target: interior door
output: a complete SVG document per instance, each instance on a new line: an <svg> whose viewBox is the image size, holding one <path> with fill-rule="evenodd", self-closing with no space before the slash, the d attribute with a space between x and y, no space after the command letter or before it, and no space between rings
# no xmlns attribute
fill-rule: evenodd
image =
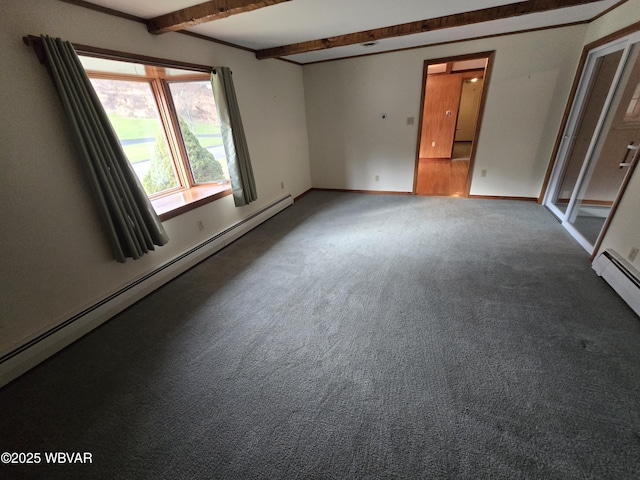
<svg viewBox="0 0 640 480"><path fill-rule="evenodd" d="M640 155L640 44L637 39L628 39L602 48L590 54L559 152L545 204L562 222L569 232L591 253L603 233L604 227L622 193L622 188L633 171Z"/></svg>
<svg viewBox="0 0 640 480"><path fill-rule="evenodd" d="M423 127L420 145L420 158L451 158L454 143L458 113L462 88L462 74L435 74L427 76L423 117Z"/></svg>

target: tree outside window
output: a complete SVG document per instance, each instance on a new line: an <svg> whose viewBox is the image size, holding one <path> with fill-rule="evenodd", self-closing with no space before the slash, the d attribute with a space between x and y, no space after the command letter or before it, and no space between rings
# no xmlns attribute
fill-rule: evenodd
<svg viewBox="0 0 640 480"><path fill-rule="evenodd" d="M81 57L95 90L103 105L126 154L148 195L153 198L201 185L210 184L228 185L229 177L209 75L171 68L167 69L153 66L85 57Z"/></svg>

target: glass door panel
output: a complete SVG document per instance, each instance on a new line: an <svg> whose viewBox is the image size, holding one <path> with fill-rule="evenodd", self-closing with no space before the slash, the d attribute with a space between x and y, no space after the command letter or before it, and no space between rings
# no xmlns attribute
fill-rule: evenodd
<svg viewBox="0 0 640 480"><path fill-rule="evenodd" d="M604 105L623 53L621 49L596 59L592 77L586 96L584 106L579 119L575 135L573 136L562 178L552 200L553 204L561 211L565 213L573 192L575 188Z"/></svg>
<svg viewBox="0 0 640 480"><path fill-rule="evenodd" d="M594 245L617 197L625 177L629 172L632 161L637 157L637 147L640 143L640 117L633 114L638 101L636 94L640 89L640 44L636 44L630 51L626 64L605 117L602 130L595 141L590 161L581 180L574 204L568 216L568 220L572 225L590 244Z"/></svg>
<svg viewBox="0 0 640 480"><path fill-rule="evenodd" d="M623 193L622 188L640 156L640 31L627 37L590 51L584 69L559 147L544 204L561 221L563 225L586 250L592 253L603 233L603 228Z"/></svg>

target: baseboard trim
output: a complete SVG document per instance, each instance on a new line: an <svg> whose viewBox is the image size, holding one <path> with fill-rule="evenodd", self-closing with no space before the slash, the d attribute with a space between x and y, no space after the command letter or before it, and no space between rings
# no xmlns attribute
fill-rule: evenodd
<svg viewBox="0 0 640 480"><path fill-rule="evenodd" d="M501 200L527 201L534 202L538 202L538 197L529 197L507 196L499 196L477 195L469 195L468 198L480 199Z"/></svg>
<svg viewBox="0 0 640 480"><path fill-rule="evenodd" d="M310 193L313 189L314 188L311 188L307 190L300 194L294 198L294 203L298 201L305 196Z"/></svg>
<svg viewBox="0 0 640 480"><path fill-rule="evenodd" d="M631 308L636 314L640 316L640 272L623 258L614 250L608 249L595 258L591 266L601 278L602 277L613 289Z"/></svg>
<svg viewBox="0 0 640 480"><path fill-rule="evenodd" d="M287 194L199 244L166 262L148 273L72 316L56 326L46 331L17 348L0 357L0 387L13 380L107 321L114 316L124 310L171 280L231 243L257 226L293 204L292 194Z"/></svg>
<svg viewBox="0 0 640 480"><path fill-rule="evenodd" d="M414 192L389 191L371 190L347 189L323 188L317 188L315 187L310 189L310 191L325 191L336 192L359 193L371 194L394 195L414 195Z"/></svg>
<svg viewBox="0 0 640 480"><path fill-rule="evenodd" d="M365 190L355 189L321 188L317 187L313 187L295 198L296 201L307 194L313 191L322 191L337 192L356 193L374 194L391 195L417 195L413 192L391 191ZM539 201L537 197L500 196L478 195L469 195L468 198L480 199L503 200L528 201L535 202Z"/></svg>

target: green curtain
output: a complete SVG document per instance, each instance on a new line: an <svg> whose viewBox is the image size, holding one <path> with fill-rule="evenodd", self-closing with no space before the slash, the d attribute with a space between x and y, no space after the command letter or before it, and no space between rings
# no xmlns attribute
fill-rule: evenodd
<svg viewBox="0 0 640 480"><path fill-rule="evenodd" d="M237 207L246 205L257 199L256 187L248 149L236 96L230 69L226 67L215 67L212 72L211 79L216 106L221 126L222 139L226 154L234 202Z"/></svg>
<svg viewBox="0 0 640 480"><path fill-rule="evenodd" d="M96 197L116 260L124 263L128 257L137 259L154 249L154 245L162 246L168 242L167 234L142 186L124 152L107 116L71 43L43 35L41 39L48 66L86 164L90 185Z"/></svg>

